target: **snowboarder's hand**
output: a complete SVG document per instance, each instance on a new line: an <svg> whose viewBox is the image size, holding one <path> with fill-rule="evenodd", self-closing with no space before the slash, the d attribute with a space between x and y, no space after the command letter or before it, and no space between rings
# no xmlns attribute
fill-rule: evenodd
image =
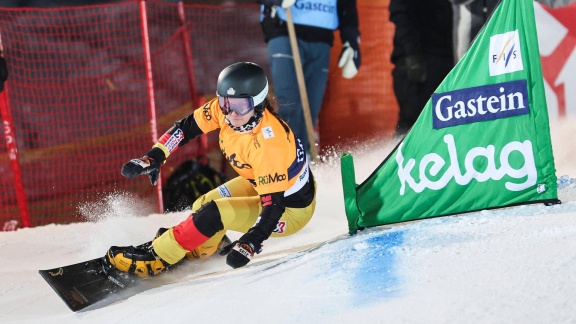
<svg viewBox="0 0 576 324"><path fill-rule="evenodd" d="M226 263L234 269L239 268L244 266L250 262L254 254L254 250L252 245L244 243L237 242L232 244L226 259Z"/></svg>
<svg viewBox="0 0 576 324"><path fill-rule="evenodd" d="M151 183L154 187L156 185L159 177L160 169L160 165L157 161L150 157L145 156L138 159L133 159L123 165L121 173L124 176L128 178L133 178L140 175L148 175Z"/></svg>
<svg viewBox="0 0 576 324"><path fill-rule="evenodd" d="M261 253L262 240L258 238L258 235L254 235L255 232L252 228L248 233L244 234L240 239L223 248L219 255L227 255L226 263L234 269L245 266L252 258L255 253Z"/></svg>

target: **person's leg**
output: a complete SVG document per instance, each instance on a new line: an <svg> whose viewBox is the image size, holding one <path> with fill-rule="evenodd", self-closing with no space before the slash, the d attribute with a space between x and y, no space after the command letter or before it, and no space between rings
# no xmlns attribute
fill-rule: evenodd
<svg viewBox="0 0 576 324"><path fill-rule="evenodd" d="M397 66L392 70L393 82L393 89L399 106L399 110L397 126L394 134L399 137L404 136L412 126L418 117L422 108L418 108L418 83L408 80L405 69L401 66Z"/></svg>
<svg viewBox="0 0 576 324"><path fill-rule="evenodd" d="M236 177L219 186L196 199L192 206L192 214L196 211L202 206L214 200L231 197L249 197L258 195L253 186L245 179L241 177Z"/></svg>
<svg viewBox="0 0 576 324"><path fill-rule="evenodd" d="M299 231L306 226L312 217L315 210L316 203L316 199L315 197L310 205L304 208L287 208L283 215L280 219L277 226L276 230L271 234L271 237L282 237L291 235Z"/></svg>
<svg viewBox="0 0 576 324"><path fill-rule="evenodd" d="M180 259L183 253L190 259L204 259L215 253L226 232L223 228L229 224L223 224L222 214L222 205L227 205L223 202L229 199L238 200L247 204L237 210L242 213L246 210L256 207L256 211L251 211L248 215L258 213L259 197L251 184L242 177L237 177L202 195L192 204L192 214L185 220L170 230L158 242L152 243L158 246L159 254L165 260L171 263ZM167 246L172 248L163 248L162 241ZM234 219L236 213L232 211ZM240 222L241 218L236 219ZM180 245L181 249L176 245Z"/></svg>
<svg viewBox="0 0 576 324"><path fill-rule="evenodd" d="M397 123L396 136L405 135L417 120L432 95L453 67L452 56L445 56L427 55L426 59L427 77L425 81L420 83L408 80L405 69L401 66L395 67L392 73L393 77L393 87L400 108L398 124Z"/></svg>
<svg viewBox="0 0 576 324"><path fill-rule="evenodd" d="M192 213L196 212L202 206L212 201L224 198L237 197L254 197L258 195L251 184L243 178L237 177L202 195L192 204ZM207 241L193 250L187 253L186 256L190 259L204 259L214 254L221 246L224 235L225 237L226 229L218 232ZM221 207L218 208L221 212Z"/></svg>
<svg viewBox="0 0 576 324"><path fill-rule="evenodd" d="M232 230L243 233L248 231L254 224L260 213L260 200L259 196L253 196L251 197L222 198L214 201L216 205L221 223L223 228L215 233L210 238L193 249L185 255L190 259L204 259L214 254L217 250L222 239L228 230ZM212 216L217 218L217 215Z"/></svg>
<svg viewBox="0 0 576 324"><path fill-rule="evenodd" d="M428 55L426 56L427 76L426 81L422 85L418 94L418 104L423 109L428 101L450 71L454 65L452 56Z"/></svg>
<svg viewBox="0 0 576 324"><path fill-rule="evenodd" d="M172 264L177 262L190 252L192 257L203 259L215 253L222 238L228 229L245 234L255 224L261 212L261 206L260 197L248 182L242 178L238 177L225 184L230 194L210 201L204 205L188 218L153 241L154 250L162 259ZM288 208L280 219L272 237L292 235L305 226L311 218L315 208L315 198L310 205L304 208ZM217 196L211 191L206 195ZM251 191L255 195L248 195Z"/></svg>
<svg viewBox="0 0 576 324"><path fill-rule="evenodd" d="M186 253L194 251L193 257L203 259L213 254L217 249L219 243L227 230L232 230L245 233L255 224L261 212L260 196L256 195L241 197L229 197L212 200L203 206L185 220L162 234L152 242L152 249L136 249L132 247L118 248L112 246L108 253L109 262L121 271L137 273L141 277L156 275L164 271L170 265L176 264L185 257ZM314 212L315 204L315 199L308 207L295 209L288 207L280 219L272 236L285 236L293 234L305 226ZM236 180L228 184L231 192L240 192L246 189L245 183Z"/></svg>
<svg viewBox="0 0 576 324"><path fill-rule="evenodd" d="M203 259L213 254L217 249L220 242L225 235L224 226L222 222L220 210L216 201L224 199L254 199L259 200L258 195L251 184L245 178L237 177L202 195L192 204L192 213L188 218L164 233L153 241L152 245L156 253L164 260L171 264L178 262L187 254L191 259L199 258Z"/></svg>
<svg viewBox="0 0 576 324"><path fill-rule="evenodd" d="M224 229L218 232L202 245L192 251L192 256L195 258L203 259L213 254L217 249L219 243L227 230L231 230L242 233L246 233L256 222L261 212L261 205L259 196L249 197L226 198L215 200L220 212ZM310 220L314 212L316 203L315 197L311 204L304 208L286 208L285 212L278 222L277 227L270 237L281 237L291 235L302 229Z"/></svg>
<svg viewBox="0 0 576 324"><path fill-rule="evenodd" d="M308 147L308 142L305 124L302 109L300 94L295 70L294 63L290 41L288 36L279 36L268 41L268 50L272 81L274 88L274 93L277 97L280 116L287 122L296 137L300 139L305 147Z"/></svg>
<svg viewBox="0 0 576 324"><path fill-rule="evenodd" d="M310 42L298 41L300 49L301 47L303 70L309 102L311 119L314 127L316 126L322 105L326 88L328 77L330 58L330 44L319 42Z"/></svg>

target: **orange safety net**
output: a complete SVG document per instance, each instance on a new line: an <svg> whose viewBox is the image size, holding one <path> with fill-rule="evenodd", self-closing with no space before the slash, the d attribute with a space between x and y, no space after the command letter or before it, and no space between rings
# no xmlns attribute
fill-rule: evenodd
<svg viewBox="0 0 576 324"><path fill-rule="evenodd" d="M362 64L357 75L351 79L344 79L338 66L338 60L342 46L337 32L335 36L335 43L332 49L331 56L330 74L319 121L321 148L325 151L362 141L370 139L390 139L393 134L398 117L398 105L393 91L391 73L393 66L390 61L391 54L393 47L392 42L394 30L394 26L389 20L388 5L358 5L360 22L361 40L360 46L362 58Z"/></svg>

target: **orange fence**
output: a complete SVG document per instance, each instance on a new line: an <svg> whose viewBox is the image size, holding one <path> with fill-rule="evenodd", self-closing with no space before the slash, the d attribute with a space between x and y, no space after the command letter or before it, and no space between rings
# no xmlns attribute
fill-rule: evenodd
<svg viewBox="0 0 576 324"><path fill-rule="evenodd" d="M133 193L144 205L161 206L156 190L145 177L128 181L120 175L120 168L125 161L142 155L151 147L155 133L162 134L174 121L190 113L204 97L209 98L215 93L215 81L221 68L237 61L253 61L268 70L267 52L259 24L259 9L257 5L240 5L223 7L192 5L181 6L157 1L131 1L105 5L51 9L0 9L0 31L10 76L0 100L4 127L0 132L0 205L0 229L12 229L16 223L27 226L85 221L78 208L80 204L100 200L112 194ZM362 39L363 64L357 77L351 80L342 79L336 63L341 47L338 36L333 50L331 70L326 98L320 120L321 146L339 145L347 140L361 140L369 137L390 135L396 121L397 107L392 91L389 60L393 27L388 21L387 5L359 5ZM165 181L172 170L185 160L195 157L201 151L199 145L190 143L174 155L163 169L162 177ZM221 162L217 145L217 133L208 136L208 153L214 164Z"/></svg>
<svg viewBox="0 0 576 324"><path fill-rule="evenodd" d="M391 54L393 47L392 43L394 26L389 20L388 5L358 5L360 22L362 65L356 77L352 79L345 79L341 77L341 72L337 66L339 56L342 46L337 32L331 55L330 75L321 113L319 120L321 147L326 148L347 144L372 138L391 138L397 121L398 105L393 91L391 73L393 66L390 61ZM373 1L387 3L389 1Z"/></svg>

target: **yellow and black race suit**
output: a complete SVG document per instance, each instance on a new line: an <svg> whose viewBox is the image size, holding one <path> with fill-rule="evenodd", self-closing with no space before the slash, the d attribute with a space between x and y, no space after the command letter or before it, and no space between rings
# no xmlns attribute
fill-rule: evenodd
<svg viewBox="0 0 576 324"><path fill-rule="evenodd" d="M315 206L315 183L303 148L292 132L287 130L281 121L266 109L260 121L250 132L242 133L235 131L228 125L216 99L213 99L185 118L179 121L162 136L147 155L162 163L181 146L200 134L219 129L219 146L224 156L240 177L235 178L202 196L193 204L191 216L154 241L153 245L156 252L161 258L170 263L175 263L187 253L197 258L204 258L214 253L227 229L245 233L259 221L259 217L275 221L275 228L269 228L269 236L284 236L293 234L305 226L312 216ZM273 197L274 205L267 203L268 196Z"/></svg>

